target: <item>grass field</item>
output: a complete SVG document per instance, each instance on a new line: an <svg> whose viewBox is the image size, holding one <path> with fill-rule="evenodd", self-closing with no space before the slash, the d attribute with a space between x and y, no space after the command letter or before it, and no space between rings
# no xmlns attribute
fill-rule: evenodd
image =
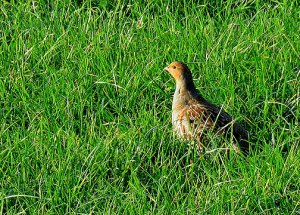
<svg viewBox="0 0 300 215"><path fill-rule="evenodd" d="M300 88L300 8L298 1L181 1L117 1L113 3L102 1L2 1L0 7L0 213L57 214L74 213L177 214L300 214L300 150L299 108ZM185 61L193 72L196 85L205 98L219 105L245 125L251 135L252 152L246 158L231 152L226 155L215 145L199 156L189 145L172 134L171 115L172 96L175 88L174 80L162 69L173 60Z"/></svg>

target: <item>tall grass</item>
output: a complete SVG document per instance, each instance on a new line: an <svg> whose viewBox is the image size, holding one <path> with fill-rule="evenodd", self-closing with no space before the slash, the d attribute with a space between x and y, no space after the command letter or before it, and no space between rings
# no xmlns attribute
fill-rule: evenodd
<svg viewBox="0 0 300 215"><path fill-rule="evenodd" d="M124 2L94 1L4 1L0 7L0 169L0 212L5 213L134 213L167 213L238 213L295 214L300 213L299 97L300 11L297 1L182 1L128 1ZM175 60L185 61L193 72L196 85L204 97L223 107L246 126L251 135L252 152L245 158L233 153L225 155L217 148L212 148L210 153L199 155L185 142L179 140L172 134L171 117L171 106L174 82L169 75L162 70L165 65Z"/></svg>

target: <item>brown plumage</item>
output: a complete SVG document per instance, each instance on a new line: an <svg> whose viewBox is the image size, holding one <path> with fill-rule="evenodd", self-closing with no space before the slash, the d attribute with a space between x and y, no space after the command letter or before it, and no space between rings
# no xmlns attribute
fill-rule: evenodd
<svg viewBox="0 0 300 215"><path fill-rule="evenodd" d="M164 68L173 76L176 81L176 88L173 99L172 112L172 123L175 131L179 136L189 140L197 140L200 149L203 145L204 130L211 130L221 134L232 134L236 142L238 142L240 148L244 153L248 153L249 148L248 139L248 133L238 122L234 121L232 117L222 109L211 103L202 97L196 88L193 81L192 74L188 67L183 62L173 62L168 67Z"/></svg>

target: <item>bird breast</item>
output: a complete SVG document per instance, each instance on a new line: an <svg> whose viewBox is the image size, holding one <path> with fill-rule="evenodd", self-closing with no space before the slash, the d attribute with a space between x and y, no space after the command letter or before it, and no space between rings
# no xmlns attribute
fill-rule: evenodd
<svg viewBox="0 0 300 215"><path fill-rule="evenodd" d="M198 103L185 105L175 103L173 106L172 117L172 122L174 130L180 137L183 137L189 140L194 138L197 137L201 137L202 134L204 129L212 127L213 124L210 118L206 116L205 109L202 105Z"/></svg>

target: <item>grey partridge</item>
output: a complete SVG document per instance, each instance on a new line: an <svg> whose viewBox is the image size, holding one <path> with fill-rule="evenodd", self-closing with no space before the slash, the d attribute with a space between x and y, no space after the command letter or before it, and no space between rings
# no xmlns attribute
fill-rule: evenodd
<svg viewBox="0 0 300 215"><path fill-rule="evenodd" d="M181 62L173 62L165 68L174 78L176 81L176 88L173 99L172 110L172 122L175 132L181 137L187 140L196 140L198 144L197 144L201 149L203 146L203 139L206 131L209 130L216 132L219 134L230 134L238 144L243 153L247 154L249 149L248 136L248 132L226 112L221 108L209 102L199 93L194 84L192 74L187 65Z"/></svg>

